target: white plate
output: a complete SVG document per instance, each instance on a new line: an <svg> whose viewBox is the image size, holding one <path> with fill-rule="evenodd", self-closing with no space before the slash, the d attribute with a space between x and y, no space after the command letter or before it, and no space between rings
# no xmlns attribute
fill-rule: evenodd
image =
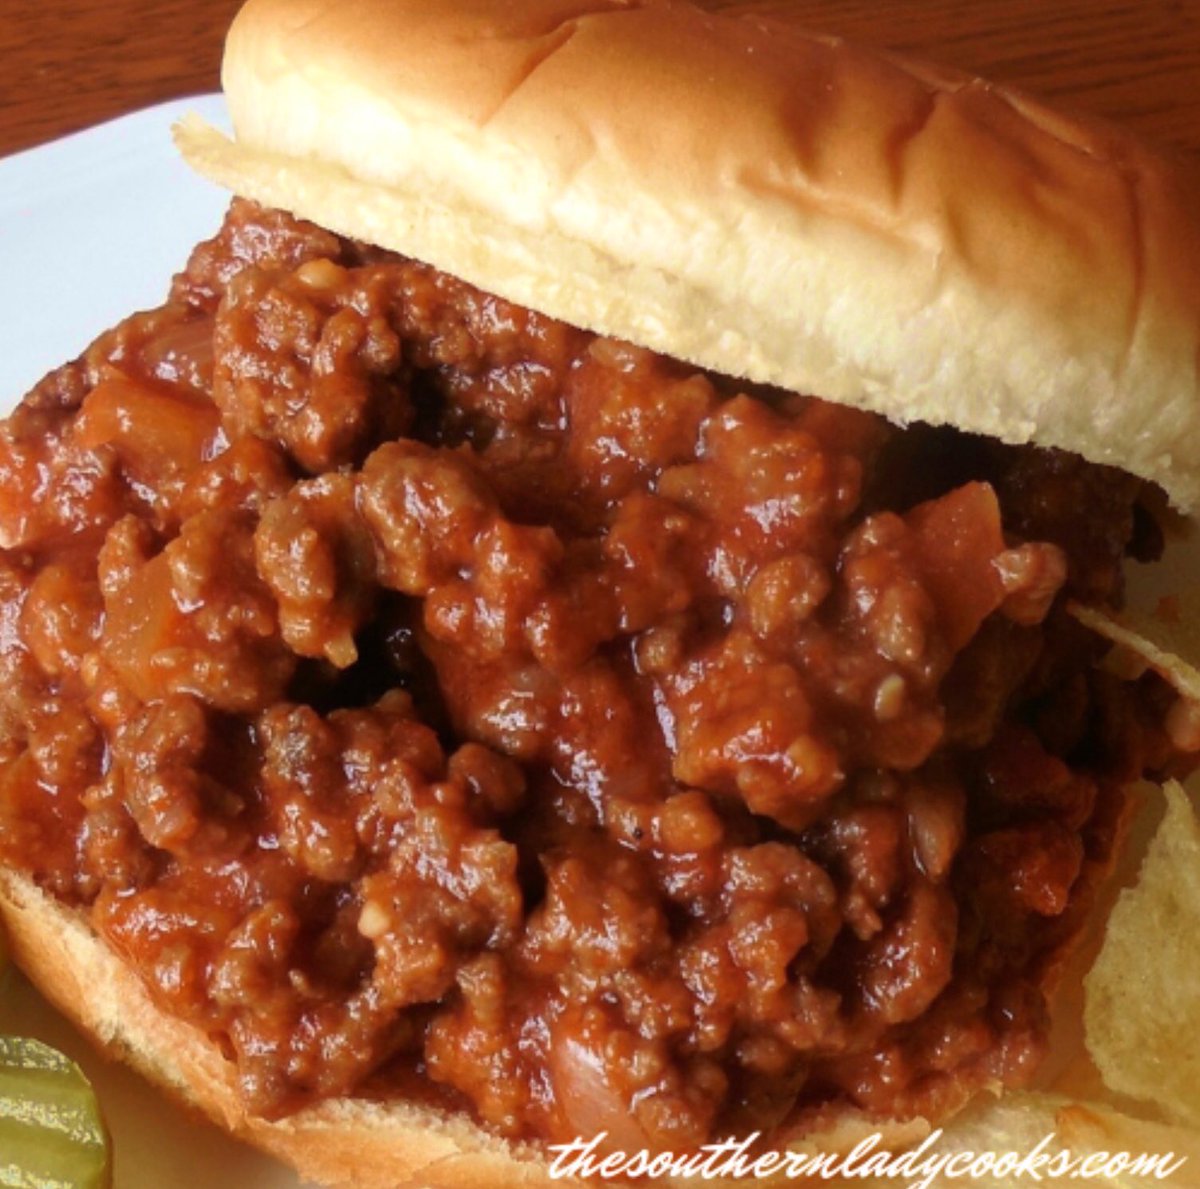
<svg viewBox="0 0 1200 1189"><path fill-rule="evenodd" d="M184 266L191 246L217 229L229 196L191 172L172 147L170 128L185 112L195 110L217 124L227 123L223 100L218 94L166 103L0 160L0 374L0 403L4 412L49 369L75 356L100 332L135 310L156 306L164 300L172 275Z"/></svg>
<svg viewBox="0 0 1200 1189"><path fill-rule="evenodd" d="M183 268L192 245L216 231L229 196L191 173L173 150L169 126L190 109L217 123L226 123L224 104L218 95L163 104L0 161L0 367L0 412L5 412L48 370L78 354L95 335L135 310L162 304L173 273ZM0 997L0 1032L34 1035L66 1051L82 1065L96 1086L115 1141L116 1189L299 1189L293 1173L174 1107L138 1077L99 1056L23 982L15 980Z"/></svg>

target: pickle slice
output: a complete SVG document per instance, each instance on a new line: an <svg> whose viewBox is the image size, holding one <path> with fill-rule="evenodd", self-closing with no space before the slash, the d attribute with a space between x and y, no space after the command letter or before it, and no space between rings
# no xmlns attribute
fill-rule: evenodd
<svg viewBox="0 0 1200 1189"><path fill-rule="evenodd" d="M111 1183L109 1143L92 1087L78 1067L58 1051L32 1039L0 1037L0 1185L7 1189L108 1189Z"/></svg>

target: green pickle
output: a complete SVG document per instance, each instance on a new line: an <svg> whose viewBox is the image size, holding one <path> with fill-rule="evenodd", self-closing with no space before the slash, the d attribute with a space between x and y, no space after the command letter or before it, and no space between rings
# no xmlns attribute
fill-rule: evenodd
<svg viewBox="0 0 1200 1189"><path fill-rule="evenodd" d="M92 1088L79 1068L56 1050L32 1039L0 1037L0 1185L7 1189L108 1189L111 1183L111 1164L108 1138Z"/></svg>

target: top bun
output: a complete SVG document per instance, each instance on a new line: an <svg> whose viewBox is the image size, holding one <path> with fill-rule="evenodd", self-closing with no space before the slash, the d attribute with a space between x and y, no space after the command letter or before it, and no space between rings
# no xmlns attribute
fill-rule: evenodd
<svg viewBox="0 0 1200 1189"><path fill-rule="evenodd" d="M249 197L426 262L517 303L715 370L874 410L893 420L949 423L1011 442L1060 447L1159 483L1184 510L1200 508L1200 172L1100 123L1064 116L1003 88L800 31L789 16L712 12L665 0L249 0L230 32L223 73L237 144L193 122L179 130L184 153L202 172Z"/></svg>

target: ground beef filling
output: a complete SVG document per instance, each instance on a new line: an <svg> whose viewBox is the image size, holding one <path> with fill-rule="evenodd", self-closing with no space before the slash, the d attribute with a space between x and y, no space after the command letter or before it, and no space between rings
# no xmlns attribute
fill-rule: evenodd
<svg viewBox="0 0 1200 1189"><path fill-rule="evenodd" d="M1111 842L1122 780L1169 761L1162 721L1172 698L1154 676L1126 685L1092 667L1103 647L1064 614L1065 599L1118 600L1122 554L1155 545L1138 482L1062 454L1013 449L740 384L515 307L430 268L237 201L217 237L197 248L164 306L125 321L28 395L0 434L0 855L89 917L166 1009L197 1023L226 1049L253 1110L278 1116L322 1095L406 1093L464 1108L504 1135L558 1139L608 1130L615 1145L680 1149L736 1128L767 1129L849 1103L885 1115L941 1111L984 1082L1025 1080L1045 1046L1044 976L1075 927Z"/></svg>

